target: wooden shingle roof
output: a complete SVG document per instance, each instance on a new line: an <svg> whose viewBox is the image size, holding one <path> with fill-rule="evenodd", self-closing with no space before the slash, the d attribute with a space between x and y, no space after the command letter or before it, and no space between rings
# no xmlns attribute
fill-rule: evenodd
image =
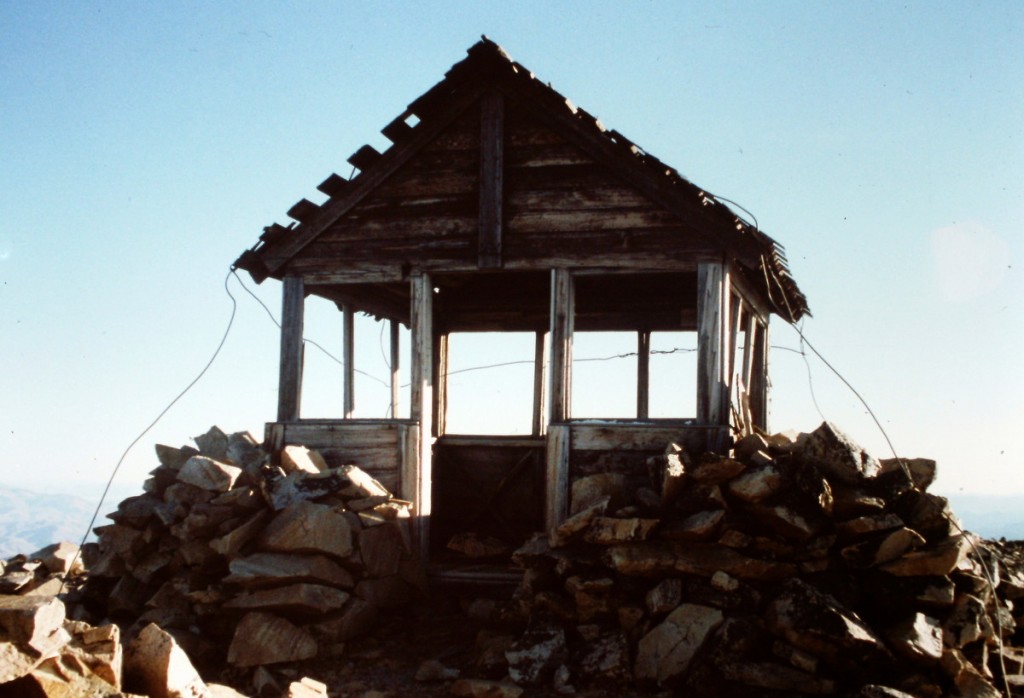
<svg viewBox="0 0 1024 698"><path fill-rule="evenodd" d="M467 57L452 67L440 82L408 105L407 109L381 130L393 144L383 152L364 145L347 161L360 171L349 180L333 173L317 188L329 198L320 206L303 198L287 212L296 222L286 227L275 223L265 229L256 246L242 254L234 266L248 270L258 282L270 276L282 278L289 263L321 235L350 212L422 150L471 105L495 90L529 108L560 134L594 158L660 208L672 214L686 234L700 238L736 262L752 284L760 288L775 312L791 323L809 312L806 299L789 272L783 247L732 211L726 204L680 175L677 171L614 130L606 129L594 116L572 104L565 96L536 78L528 69L511 59L500 46L485 37L467 51Z"/></svg>

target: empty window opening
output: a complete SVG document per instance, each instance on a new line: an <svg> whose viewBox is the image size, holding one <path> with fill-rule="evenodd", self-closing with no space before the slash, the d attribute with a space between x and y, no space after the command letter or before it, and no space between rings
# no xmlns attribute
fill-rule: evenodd
<svg viewBox="0 0 1024 698"><path fill-rule="evenodd" d="M694 418L696 414L696 403L698 366L697 357L697 332L651 332L649 386L649 417L654 418Z"/></svg>
<svg viewBox="0 0 1024 698"><path fill-rule="evenodd" d="M534 366L536 334L528 332L459 332L448 335L447 410L445 433L473 435L531 435L534 404Z"/></svg>
<svg viewBox="0 0 1024 698"><path fill-rule="evenodd" d="M637 366L637 332L584 332L576 331L573 336L572 361L572 392L571 415L572 419L636 418Z"/></svg>
<svg viewBox="0 0 1024 698"><path fill-rule="evenodd" d="M335 303L311 294L304 301L304 324L303 373L300 415L304 418L340 418L344 416L345 374L344 314ZM354 319L353 347L354 365L353 397L354 405L353 418L380 419L393 417L407 418L409 414L410 392L409 388L410 340L408 328L399 326L399 368L398 415L391 415L391 342L390 323L356 312Z"/></svg>

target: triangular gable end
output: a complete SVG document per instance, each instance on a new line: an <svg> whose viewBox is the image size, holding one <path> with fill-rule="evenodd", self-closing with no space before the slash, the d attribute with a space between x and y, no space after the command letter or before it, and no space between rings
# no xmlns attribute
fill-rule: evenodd
<svg viewBox="0 0 1024 698"><path fill-rule="evenodd" d="M296 228L269 227L258 247L242 256L237 264L258 278L296 274L328 281L345 268L345 279L364 277L367 281L399 281L412 269L458 271L500 267L508 269L548 266L638 266L726 257L738 262L750 278L765 288L775 310L791 320L806 312L806 302L788 274L780 245L736 217L729 209L617 133L606 131L600 123L514 62L494 43L484 38L433 87L383 130L395 144L382 154L366 146L349 159L362 171L349 182L333 174L320 188L331 196L321 207L303 200L288 213L301 221Z"/></svg>

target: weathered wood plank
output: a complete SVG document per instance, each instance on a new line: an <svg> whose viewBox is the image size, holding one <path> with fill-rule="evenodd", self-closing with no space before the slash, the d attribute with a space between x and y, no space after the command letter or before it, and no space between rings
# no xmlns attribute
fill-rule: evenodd
<svg viewBox="0 0 1024 698"><path fill-rule="evenodd" d="M502 258L502 237L503 215L502 207L504 192L503 182L505 150L504 143L504 101L500 93L492 92L484 95L481 101L480 138L478 263L481 268L500 268Z"/></svg>
<svg viewBox="0 0 1024 698"><path fill-rule="evenodd" d="M621 186L621 183L612 177L606 169L588 163L582 164L555 165L528 168L518 167L507 167L505 179L507 192L523 191L542 191L610 186Z"/></svg>
<svg viewBox="0 0 1024 698"><path fill-rule="evenodd" d="M399 143L405 140L411 136L413 128L408 122L411 113L406 112L396 118L381 130L382 134L394 143Z"/></svg>
<svg viewBox="0 0 1024 698"><path fill-rule="evenodd" d="M416 245L408 245L401 249L405 256L396 256L389 262L383 261L384 257L369 255L354 242L333 250L331 255L298 258L286 268L289 274L304 276L308 284L327 285L335 284L393 282L400 281L410 273L425 272L470 272L478 269L473 245L455 246L444 257L428 258L418 253ZM655 258L646 250L633 248L608 253L595 257L583 257L579 248L587 243L586 239L578 239L545 251L539 246L524 250L521 246L516 257L509 250L510 240L506 236L503 268L510 271L548 271L552 268L559 267L589 271L592 263L604 269L643 271L669 271L694 268L697 263L717 260L719 256L713 249L697 248L668 251L663 247ZM345 259L346 270L338 270L338 259ZM651 249L658 249L652 241Z"/></svg>
<svg viewBox="0 0 1024 698"><path fill-rule="evenodd" d="M510 233L617 230L643 229L665 227L679 228L681 222L674 214L651 208L628 208L630 209L576 210L526 211L509 214L506 226Z"/></svg>
<svg viewBox="0 0 1024 698"><path fill-rule="evenodd" d="M343 400L343 415L346 420L354 417L355 409L355 397L354 393L355 379L355 366L354 349L355 345L354 332L354 321L355 313L352 304L344 304L343 309L343 353L344 375Z"/></svg>
<svg viewBox="0 0 1024 698"><path fill-rule="evenodd" d="M284 279L282 287L282 314L278 404L277 417L278 421L287 421L299 419L300 414L303 353L304 284L301 277L289 276Z"/></svg>
<svg viewBox="0 0 1024 698"><path fill-rule="evenodd" d="M400 453L397 445L392 447L362 448L349 447L345 448L315 448L332 467L353 464L369 472L376 473L393 472L397 474L400 465L399 460ZM310 448L314 447L306 445Z"/></svg>
<svg viewBox="0 0 1024 698"><path fill-rule="evenodd" d="M743 305L740 297L730 289L728 296L730 315L730 321L726 338L728 353L726 374L731 390L734 379L738 371L736 356L743 311Z"/></svg>
<svg viewBox="0 0 1024 698"><path fill-rule="evenodd" d="M756 316L749 311L745 314L744 335L744 342L742 360L742 369L741 378L744 386L750 391L752 387L751 381L753 368L754 354L753 344L755 340Z"/></svg>
<svg viewBox="0 0 1024 698"><path fill-rule="evenodd" d="M767 322L771 312L761 291L756 289L746 278L738 265L730 262L730 285L733 290L738 293L747 306L747 310L756 314L760 321Z"/></svg>
<svg viewBox="0 0 1024 698"><path fill-rule="evenodd" d="M536 331L535 336L534 375L533 396L532 435L542 436L546 433L547 425L547 396L545 390L548 378L548 363L550 351L550 330L546 329L542 331Z"/></svg>
<svg viewBox="0 0 1024 698"><path fill-rule="evenodd" d="M698 360L697 415L700 422L713 425L728 425L728 402L729 394L727 336L729 324L729 271L724 263L702 263L698 268Z"/></svg>
<svg viewBox="0 0 1024 698"><path fill-rule="evenodd" d="M418 424L408 424L403 427L400 433L401 437L400 485L397 491L401 498L407 501L415 502L417 495L417 479L419 471L420 437L420 429Z"/></svg>
<svg viewBox="0 0 1024 698"><path fill-rule="evenodd" d="M639 331L637 335L637 388L636 392L637 406L637 419L648 419L649 413L650 354L651 331Z"/></svg>
<svg viewBox="0 0 1024 698"><path fill-rule="evenodd" d="M679 182L667 177L652 177L650 167L638 157L609 141L608 137L595 129L577 128L576 113L568 109L537 110L538 121L560 131L569 141L582 149L622 181L626 181L668 211L674 212L687 224L691 234L704 238L706 242L730 247L733 256L749 264L756 263L763 251L760 243L751 236L738 234L734 227L733 217L725 206L706 206L698 188L685 182ZM526 84L509 84L508 89L510 99L517 98L529 101L533 93Z"/></svg>
<svg viewBox="0 0 1024 698"><path fill-rule="evenodd" d="M457 170L411 171L401 173L384 183L378 191L383 197L429 197L470 193L476 195L478 174L475 169L470 171Z"/></svg>
<svg viewBox="0 0 1024 698"><path fill-rule="evenodd" d="M430 116L429 120L421 121L410 136L400 144L393 145L375 162L373 167L357 176L343 194L328 201L321 209L319 214L307 224L300 225L298 229L275 245L272 254L266 254L269 271L273 273L310 243L322 231L342 216L396 172L424 145L428 143L463 113L469 105L473 104L481 92L475 89L467 89L458 94Z"/></svg>
<svg viewBox="0 0 1024 698"><path fill-rule="evenodd" d="M444 435L446 431L448 403L448 375L449 353L449 335L438 331L435 326L434 333L435 337L434 344L434 364L433 373L435 385L434 389L433 412L433 436L438 437Z"/></svg>
<svg viewBox="0 0 1024 698"><path fill-rule="evenodd" d="M311 250L317 250L319 245L356 240L362 240L370 244L380 241L402 240L403 238L420 237L427 239L439 239L470 236L475 243L477 228L476 216L463 216L447 215L445 216L427 216L364 220L358 221L345 219L329 229L315 242L311 244Z"/></svg>
<svg viewBox="0 0 1024 698"><path fill-rule="evenodd" d="M438 444L450 446L466 447L535 448L545 446L546 440L542 437L506 435L477 435L447 434L438 438Z"/></svg>
<svg viewBox="0 0 1024 698"><path fill-rule="evenodd" d="M333 173L317 186L318 190L330 197L338 195L342 193L348 185L348 180L335 173Z"/></svg>
<svg viewBox="0 0 1024 698"><path fill-rule="evenodd" d="M684 230L673 228L627 230L599 230L522 232L506 228L504 247L506 268L526 265L521 262L565 258L569 267L594 265L604 267L626 265L633 259L636 263L646 259L648 268L657 269L660 261L672 260L679 264L692 263L694 259L715 259L720 255L699 240L685 235ZM676 264L666 264L664 268L678 268Z"/></svg>
<svg viewBox="0 0 1024 698"><path fill-rule="evenodd" d="M638 193L628 188L609 185L569 189L523 190L509 193L506 199L506 209L513 214L530 211L537 212L563 210L567 211L641 208L650 207L651 203Z"/></svg>
<svg viewBox="0 0 1024 698"><path fill-rule="evenodd" d="M545 493L545 526L547 531L551 531L563 522L567 516L568 504L570 438L570 427L566 425L553 425L548 426L546 456Z"/></svg>
<svg viewBox="0 0 1024 698"><path fill-rule="evenodd" d="M381 158L382 154L373 147L369 145L364 145L348 158L349 164L364 172L370 168Z"/></svg>
<svg viewBox="0 0 1024 698"><path fill-rule="evenodd" d="M307 420L280 423L278 428L282 429L284 442L327 448L361 447L372 448L394 446L397 442L401 424L389 421L366 422L362 420L324 420L320 423Z"/></svg>
<svg viewBox="0 0 1024 698"><path fill-rule="evenodd" d="M433 353L434 344L433 321L433 287L430 274L417 274L410 279L411 294L412 392L410 417L419 422L419 434L417 452L413 455L415 476L413 488L415 517L413 527L417 548L423 561L429 560L429 518L431 513L432 455L432 408L435 383Z"/></svg>
<svg viewBox="0 0 1024 698"><path fill-rule="evenodd" d="M479 121L480 115L478 110L471 109L464 112L439 134L423 147L420 153L426 153L438 151L476 150L479 146Z"/></svg>
<svg viewBox="0 0 1024 698"><path fill-rule="evenodd" d="M508 163L510 167L525 168L543 167L557 165L594 164L594 159L575 146L567 143L562 144L527 145L509 148Z"/></svg>
<svg viewBox="0 0 1024 698"><path fill-rule="evenodd" d="M390 415L393 419L398 417L400 404L400 323L397 319L389 320L390 340Z"/></svg>
<svg viewBox="0 0 1024 698"><path fill-rule="evenodd" d="M288 210L287 215L299 222L307 222L313 219L319 211L320 207L307 199L303 198Z"/></svg>
<svg viewBox="0 0 1024 698"><path fill-rule="evenodd" d="M444 217L449 216L475 216L479 202L474 192L463 192L455 194L426 194L406 197L384 196L373 196L339 219L336 225L374 220L390 221L400 219L412 219L424 216Z"/></svg>
<svg viewBox="0 0 1024 698"><path fill-rule="evenodd" d="M453 150L432 148L423 150L410 160L395 176L399 178L420 172L469 172L474 174L479 165L479 148L463 150Z"/></svg>
<svg viewBox="0 0 1024 698"><path fill-rule="evenodd" d="M374 265L364 264L355 267L342 270L334 269L319 271L312 270L316 265L317 260L305 260L305 264L296 263L287 268L303 271L302 275L307 286L311 287L321 285L325 286L342 284L393 283L403 281L401 266L394 262L380 262ZM313 267L308 266L311 262Z"/></svg>
<svg viewBox="0 0 1024 698"><path fill-rule="evenodd" d="M662 422L645 423L626 420L618 423L607 422L601 423L589 420L585 423L575 422L571 424L573 450L662 450L670 443L678 442L692 432L703 438L709 428L682 422L666 424Z"/></svg>
<svg viewBox="0 0 1024 698"><path fill-rule="evenodd" d="M769 369L770 325L758 321L756 326L754 344L755 351L751 376L750 401L755 425L767 432L770 426L768 422L768 406L770 383L768 379Z"/></svg>
<svg viewBox="0 0 1024 698"><path fill-rule="evenodd" d="M571 409L571 373L574 309L574 288L572 276L567 268L552 269L550 316L550 334L551 348L549 400L550 406L549 413L551 422L562 422L570 418Z"/></svg>
<svg viewBox="0 0 1024 698"><path fill-rule="evenodd" d="M508 142L510 147L515 148L526 146L549 146L567 144L565 138L550 129L540 125L534 120L524 119L522 110L516 109L510 109L507 118Z"/></svg>

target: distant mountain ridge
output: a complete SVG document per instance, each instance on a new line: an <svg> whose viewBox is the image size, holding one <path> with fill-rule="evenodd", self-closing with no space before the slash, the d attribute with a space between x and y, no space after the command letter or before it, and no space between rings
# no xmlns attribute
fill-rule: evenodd
<svg viewBox="0 0 1024 698"><path fill-rule="evenodd" d="M19 553L29 554L51 543L63 540L79 543L85 533L96 504L80 498L63 494L45 494L19 488L0 487L0 558L4 559ZM116 503L108 509L117 508ZM96 524L110 522L105 520Z"/></svg>
<svg viewBox="0 0 1024 698"><path fill-rule="evenodd" d="M987 495L956 493L938 493L949 499L950 507L955 515L960 519L966 529L989 539L1024 540L1024 495Z"/></svg>

